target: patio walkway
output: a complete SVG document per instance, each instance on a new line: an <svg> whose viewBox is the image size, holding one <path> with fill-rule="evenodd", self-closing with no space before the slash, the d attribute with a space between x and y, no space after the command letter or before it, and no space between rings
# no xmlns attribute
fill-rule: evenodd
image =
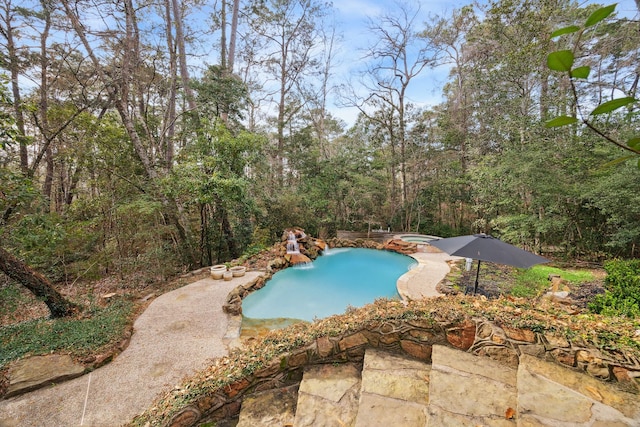
<svg viewBox="0 0 640 427"><path fill-rule="evenodd" d="M450 270L449 263L446 261L462 259L460 257L452 256L442 252L433 253L429 252L420 252L410 255L420 263L398 279L397 286L398 292L403 299L419 299L427 297L435 297L443 295L436 290L437 284L443 280Z"/></svg>
<svg viewBox="0 0 640 427"><path fill-rule="evenodd" d="M221 309L229 292L239 285L250 282L262 273L249 271L245 276L228 281L204 279L162 295L154 300L134 324L134 333L128 347L110 363L90 373L66 382L0 401L0 427L31 427L35 426L64 427L80 426L113 427L127 423L150 406L157 396L180 384L183 378L207 366L211 359L225 356L228 352L224 340L228 324L228 317Z"/></svg>

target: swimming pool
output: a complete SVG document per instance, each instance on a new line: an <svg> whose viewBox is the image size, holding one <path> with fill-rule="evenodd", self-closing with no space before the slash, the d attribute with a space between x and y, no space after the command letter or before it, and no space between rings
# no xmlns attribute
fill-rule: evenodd
<svg viewBox="0 0 640 427"><path fill-rule="evenodd" d="M284 318L311 321L315 319L343 313L349 306L359 307L372 302L379 298L399 298L396 287L397 279L417 264L416 259L393 252L359 248L333 248L329 254L317 258L313 263L291 267L276 273L263 288L247 296L242 303L243 316L253 319L267 319Z"/></svg>

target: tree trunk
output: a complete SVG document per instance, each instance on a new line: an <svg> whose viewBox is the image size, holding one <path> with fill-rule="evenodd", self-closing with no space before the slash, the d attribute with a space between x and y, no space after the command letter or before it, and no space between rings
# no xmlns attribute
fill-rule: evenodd
<svg viewBox="0 0 640 427"><path fill-rule="evenodd" d="M227 68L230 74L232 74L234 66L235 59L236 43L238 23L239 7L240 0L233 0L233 6L232 19L230 33L230 37L228 51Z"/></svg>
<svg viewBox="0 0 640 427"><path fill-rule="evenodd" d="M227 210L223 206L220 202L218 208L221 215L221 222L224 239L228 248L229 254L232 259L236 259L241 255L238 248L234 235L233 230L229 221L228 214Z"/></svg>
<svg viewBox="0 0 640 427"><path fill-rule="evenodd" d="M48 280L44 276L32 269L0 246L0 271L4 272L7 276L23 285L39 299L43 301L50 310L52 318L58 318L70 316L78 312L81 307L65 299L60 293L56 291Z"/></svg>
<svg viewBox="0 0 640 427"><path fill-rule="evenodd" d="M190 85L190 79L187 66L184 35L182 23L183 17L177 0L172 0L172 3L174 15L174 23L176 31L176 42L178 50L178 56L180 67L180 72L182 79L183 88L185 92L187 102L190 112L197 113L197 109L193 92Z"/></svg>
<svg viewBox="0 0 640 427"><path fill-rule="evenodd" d="M2 29L7 42L7 50L5 58L8 58L8 65L10 73L11 85L13 100L14 117L20 138L19 139L20 167L25 175L29 174L28 167L28 157L24 116L19 81L20 69L18 54L14 38L14 29L11 22L11 11L7 10L7 15L5 18L6 28Z"/></svg>
<svg viewBox="0 0 640 427"><path fill-rule="evenodd" d="M170 84L168 104L168 108L166 114L165 125L167 129L164 138L164 142L166 169L167 172L172 169L174 154L174 140L175 132L176 110L177 76L177 60L172 31L171 7L170 0L165 0L166 27L167 49L169 53L170 76L169 78Z"/></svg>
<svg viewBox="0 0 640 427"><path fill-rule="evenodd" d="M43 1L43 12L45 21L45 25L40 38L40 52L41 80L39 109L38 113L40 117L43 146L45 147L46 167L45 181L43 187L43 195L49 203L48 209L51 209L52 184L53 182L54 166L53 151L49 143L48 135L49 129L48 114L48 104L49 88L48 81L49 69L48 71L49 58L47 48L47 41L51 25L51 14Z"/></svg>
<svg viewBox="0 0 640 427"><path fill-rule="evenodd" d="M227 49L226 42L227 44L226 31L227 22L226 11L226 0L222 0L221 5L221 34L220 38L221 52L220 64L223 71L226 75L227 59Z"/></svg>

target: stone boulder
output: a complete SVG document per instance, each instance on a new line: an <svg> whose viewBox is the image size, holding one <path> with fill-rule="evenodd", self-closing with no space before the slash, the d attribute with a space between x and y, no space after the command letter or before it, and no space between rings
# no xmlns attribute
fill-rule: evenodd
<svg viewBox="0 0 640 427"><path fill-rule="evenodd" d="M413 242L407 242L403 240L397 239L393 239L388 241L384 245L384 249L397 252L403 254L407 255L412 254L417 252L417 244Z"/></svg>
<svg viewBox="0 0 640 427"><path fill-rule="evenodd" d="M306 263L310 263L311 259L307 256L301 253L295 253L293 254L286 254L284 258L290 263L288 264L294 265Z"/></svg>
<svg viewBox="0 0 640 427"><path fill-rule="evenodd" d="M17 361L10 364L8 371L9 384L6 393L4 397L6 398L18 395L49 385L81 376L85 370L84 366L73 361L69 355L62 355L52 354L50 355L28 357Z"/></svg>
<svg viewBox="0 0 640 427"><path fill-rule="evenodd" d="M328 244L324 241L320 239L315 239L315 245L319 251L324 251L328 248Z"/></svg>

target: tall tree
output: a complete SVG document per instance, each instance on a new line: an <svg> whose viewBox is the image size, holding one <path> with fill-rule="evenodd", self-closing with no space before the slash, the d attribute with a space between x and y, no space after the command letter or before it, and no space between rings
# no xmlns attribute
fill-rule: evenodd
<svg viewBox="0 0 640 427"><path fill-rule="evenodd" d="M68 0L62 0L65 13L94 66L102 84L109 92L138 159L142 166L148 179L147 184L152 193L163 201L167 222L175 228L179 247L186 262L192 265L197 265L190 241L190 236L181 219L176 201L163 194L157 186L162 173L156 166L157 160L153 156L156 150L149 150L149 143L158 148L158 142L153 140L156 132L151 132L146 120L151 119L145 114L143 88L146 71L141 55L140 36L136 9L131 0L125 0L123 10L124 28L117 34L121 37L119 41L121 49L118 56L114 58L117 74L112 76L112 70L101 61L88 37L91 33L82 24L78 11L70 6Z"/></svg>
<svg viewBox="0 0 640 427"><path fill-rule="evenodd" d="M19 140L20 166L25 175L29 173L29 164L27 148L27 143L28 139L25 124L24 112L25 108L23 104L20 82L21 76L24 69L24 64L27 60L25 55L27 51L16 44L21 37L21 33L17 19L20 17L24 18L26 10L19 7L11 0L3 0L0 6L0 33L4 39L4 49L3 68L8 67L10 75L11 88L15 121L20 136Z"/></svg>
<svg viewBox="0 0 640 427"><path fill-rule="evenodd" d="M416 26L420 10L419 6L397 2L391 12L369 20L369 30L372 34L370 46L365 50L364 59L367 64L362 80L367 96L352 99L352 104L358 107L364 114L381 119L379 123L386 128L390 153L391 205L403 208L409 208L413 201L409 199L409 185L407 171L407 158L408 145L407 136L410 125L408 121L410 105L408 91L413 80L427 67L434 64L437 53L429 38L420 38ZM404 209L405 214L400 223L401 228L406 229L410 228L411 216L410 209ZM387 113L377 115L381 109Z"/></svg>
<svg viewBox="0 0 640 427"><path fill-rule="evenodd" d="M230 73L234 73L234 68L236 56L237 35L238 31L239 12L240 6L240 0L233 0L232 15L230 30L229 45L227 50L228 52L226 68L228 69Z"/></svg>
<svg viewBox="0 0 640 427"><path fill-rule="evenodd" d="M0 272L24 286L38 298L46 304L54 318L70 316L80 311L80 306L71 302L62 296L52 285L47 278L30 267L23 261L17 258L4 248L4 237L0 241ZM17 205L28 200L31 186L30 179L21 173L14 173L0 164L0 179L3 184L0 188L0 211L4 214L0 220L0 233L4 233L8 222ZM15 123L15 117L10 116L3 111L0 115L0 129L11 129ZM5 148L16 143L18 134L2 131L2 147ZM8 97L4 84L0 84L0 96L3 106Z"/></svg>
<svg viewBox="0 0 640 427"><path fill-rule="evenodd" d="M472 107L469 96L468 78L472 71L470 66L470 62L473 56L473 51L469 52L471 44L466 42L467 36L479 22L472 6L466 6L459 10L454 10L450 18L433 17L419 36L429 40L438 53L434 60L438 66L446 66L450 67L449 76L450 80L442 90L447 98L446 108L449 113L451 124L451 134L448 140L448 147L459 152L462 171L466 171L467 147L469 143L471 128L470 114Z"/></svg>
<svg viewBox="0 0 640 427"><path fill-rule="evenodd" d="M183 11L179 4L179 0L171 0L172 2L173 13L174 17L173 22L175 26L176 33L175 38L179 62L183 88L185 92L189 110L195 114L197 114L197 109L193 92L190 86L190 77L187 62L187 58L185 38L183 26Z"/></svg>
<svg viewBox="0 0 640 427"><path fill-rule="evenodd" d="M261 37L264 43L260 52L260 62L272 82L272 86L265 88L272 98L277 110L275 119L276 133L276 145L274 150L275 182L280 186L284 183L285 161L284 153L288 126L292 125L294 119L306 101L301 95L301 90L307 77L317 70L318 64L315 54L314 48L318 40L320 19L325 15L328 5L319 0L269 0L267 1L257 1L252 4L252 19L250 23L252 30Z"/></svg>
<svg viewBox="0 0 640 427"><path fill-rule="evenodd" d="M169 67L168 86L169 96L167 102L168 106L166 112L165 121L166 132L163 133L164 137L166 168L168 172L172 168L174 157L174 139L177 115L176 111L177 93L178 80L177 75L177 54L172 30L173 28L172 9L171 0L165 0L165 29L167 49L169 57Z"/></svg>
<svg viewBox="0 0 640 427"><path fill-rule="evenodd" d="M490 2L487 6L483 23L476 25L468 36L467 51L470 55L467 71L468 95L473 107L470 117L474 144L470 146L469 174L473 185L475 224L482 231L499 233L505 238L534 250L540 250L543 241L550 242L557 237L555 245L572 244L569 240L576 224L567 213L579 212L581 203L572 178L567 174L576 145L570 135L553 135L543 128L541 115L553 101L547 94L548 71L544 62L549 48L548 36L558 21L575 12L575 5L563 0L553 1L540 1ZM558 198L559 192L566 195Z"/></svg>
<svg viewBox="0 0 640 427"><path fill-rule="evenodd" d="M329 96L336 90L336 86L332 83L334 76L335 68L334 64L339 35L337 35L335 26L322 31L322 56L318 73L318 84L308 84L309 88L305 90L305 96L309 101L307 109L308 113L308 118L311 122L315 131L315 136L320 146L320 151L326 160L330 157L331 146L330 136L336 129L335 125L337 124L330 115L328 110Z"/></svg>

